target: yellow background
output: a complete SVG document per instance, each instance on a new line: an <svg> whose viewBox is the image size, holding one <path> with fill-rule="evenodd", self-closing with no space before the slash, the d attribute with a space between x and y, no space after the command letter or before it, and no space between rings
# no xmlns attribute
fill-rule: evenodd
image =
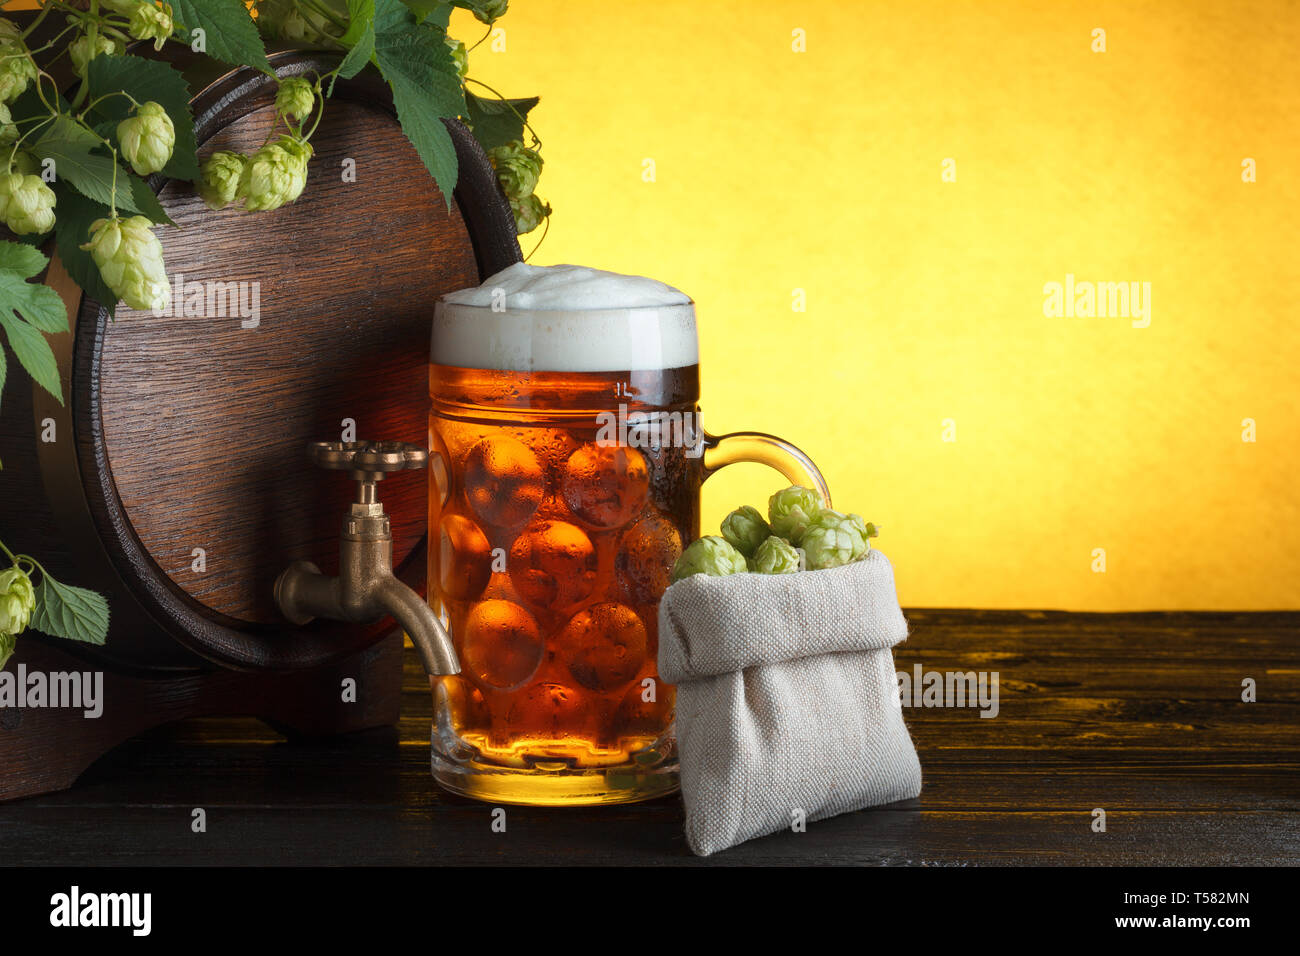
<svg viewBox="0 0 1300 956"><path fill-rule="evenodd" d="M539 191L556 210L536 263L575 262L662 278L694 296L700 318L706 425L713 431L764 429L796 441L822 466L838 506L879 523L904 605L1099 609L1300 607L1298 360L1300 148L1300 5L1284 2L1043 3L514 0L504 21L505 52L484 43L471 55L471 75L511 95L543 95L534 116L547 164ZM1123 318L1044 318L1043 283L1077 280L1151 282L1152 324L1140 330ZM761 504L783 481L756 465L722 471L705 486L705 530L739 502ZM484 28L459 11L452 31L472 45ZM1241 181L1243 158L1257 161L1257 183ZM793 289L806 290L807 312L791 311ZM956 183L941 181L943 159L956 161ZM1241 441L1245 418L1256 421L1257 442ZM806 53L792 52L793 30L806 31ZM1105 29L1106 52L1092 52L1094 28ZM1095 548L1105 549L1106 573L1093 572ZM943 442L943 420L955 422L956 442ZM643 182L644 159L655 160L655 182Z"/></svg>
<svg viewBox="0 0 1300 956"><path fill-rule="evenodd" d="M538 192L555 207L549 236L532 262L574 262L660 277L693 295L700 319L705 422L710 431L766 429L800 444L824 469L837 505L883 525L877 544L893 561L904 605L1098 609L1300 607L1297 360L1300 73L1300 6L1288 3L846 3L515 0L505 20L506 52L473 51L470 74L511 95L542 94L534 118L547 163ZM1152 324L1136 330L1126 318L1044 318L1043 284L1077 280L1151 282ZM722 471L705 486L705 530L739 502L762 504L782 479L749 464ZM471 44L484 28L457 13L452 31ZM1256 159L1258 182L1243 183L1241 160ZM792 312L792 289L806 289L807 312ZM1106 30L1106 53L1091 52L1093 28ZM806 53L791 52L793 29L806 30ZM941 162L956 160L956 183L941 181ZM1244 418L1257 422L1257 442L1242 442ZM1105 548L1106 573L1092 571L1094 548ZM643 182L643 159L655 160L656 182ZM942 441L947 418L955 420L956 442Z"/></svg>

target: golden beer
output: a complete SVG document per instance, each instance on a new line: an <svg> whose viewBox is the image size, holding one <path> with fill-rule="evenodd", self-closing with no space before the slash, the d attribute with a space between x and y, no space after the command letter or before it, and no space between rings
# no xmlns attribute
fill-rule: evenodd
<svg viewBox="0 0 1300 956"><path fill-rule="evenodd" d="M430 447L448 466L430 483L430 592L445 615L462 664L462 674L442 679L434 697L449 754L501 771L451 776L451 789L471 788L492 799L549 802L641 799L675 788L669 739L675 694L657 677L657 606L682 545L698 535L699 450L665 445L644 449L602 441L600 433L622 404L630 415L650 409L694 416L698 387L698 368L587 373L484 370L432 365ZM538 772L521 780L510 770Z"/></svg>
<svg viewBox="0 0 1300 956"><path fill-rule="evenodd" d="M759 461L781 469L792 481L825 489L820 475L800 451L770 436L748 433L713 438L698 425L699 372L694 306L676 290L653 284L680 299L645 305L646 280L568 267L540 268L518 263L459 300L445 296L435 308L430 370L429 600L446 622L461 662L461 674L433 679L435 706L432 755L434 779L451 791L498 803L559 804L630 802L669 793L678 786L673 725L674 690L657 678L658 604L683 545L699 535L699 491L707 473L733 461ZM494 283L525 290L537 280L545 309L484 302Z"/></svg>

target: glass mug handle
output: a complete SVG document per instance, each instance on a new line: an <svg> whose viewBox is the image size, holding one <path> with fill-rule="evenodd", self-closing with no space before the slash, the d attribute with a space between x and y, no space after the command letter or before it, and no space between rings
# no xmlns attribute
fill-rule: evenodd
<svg viewBox="0 0 1300 956"><path fill-rule="evenodd" d="M707 480L713 473L730 464L741 462L757 463L769 466L784 475L792 484L812 488L820 494L826 507L831 507L831 496L825 480L818 468L804 452L792 444L769 434L757 432L737 432L716 436L704 432L703 479Z"/></svg>

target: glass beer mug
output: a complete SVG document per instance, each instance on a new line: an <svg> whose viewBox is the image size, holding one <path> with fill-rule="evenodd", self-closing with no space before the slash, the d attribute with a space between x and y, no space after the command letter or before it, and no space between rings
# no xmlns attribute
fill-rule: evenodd
<svg viewBox="0 0 1300 956"><path fill-rule="evenodd" d="M518 264L483 284L531 282L563 270L628 281L632 288L605 289L601 308L588 308L580 285L539 299L546 308L517 307L506 297L489 306L445 297L435 306L430 367L429 601L447 624L461 661L461 674L434 679L433 773L440 785L454 792L493 802L550 805L632 802L670 793L678 786L672 725L675 693L656 676L658 604L683 545L699 536L701 483L720 467L739 460L765 463L829 498L820 473L802 451L760 432L710 436L698 425L699 369L694 307L687 297L655 282L681 301L645 306L634 279L570 267L541 268ZM634 304L609 309L610 294Z"/></svg>

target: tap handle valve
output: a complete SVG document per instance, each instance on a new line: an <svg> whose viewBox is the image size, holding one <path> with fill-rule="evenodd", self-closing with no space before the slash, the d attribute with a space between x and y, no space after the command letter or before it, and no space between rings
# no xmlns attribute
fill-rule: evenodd
<svg viewBox="0 0 1300 956"><path fill-rule="evenodd" d="M319 467L332 470L347 470L358 483L357 496L353 509L354 516L376 517L384 513L377 497L377 483L390 473L402 470L423 468L427 462L428 454L424 448L414 444L392 441L312 442L308 447L310 459ZM357 506L364 506L359 513Z"/></svg>

